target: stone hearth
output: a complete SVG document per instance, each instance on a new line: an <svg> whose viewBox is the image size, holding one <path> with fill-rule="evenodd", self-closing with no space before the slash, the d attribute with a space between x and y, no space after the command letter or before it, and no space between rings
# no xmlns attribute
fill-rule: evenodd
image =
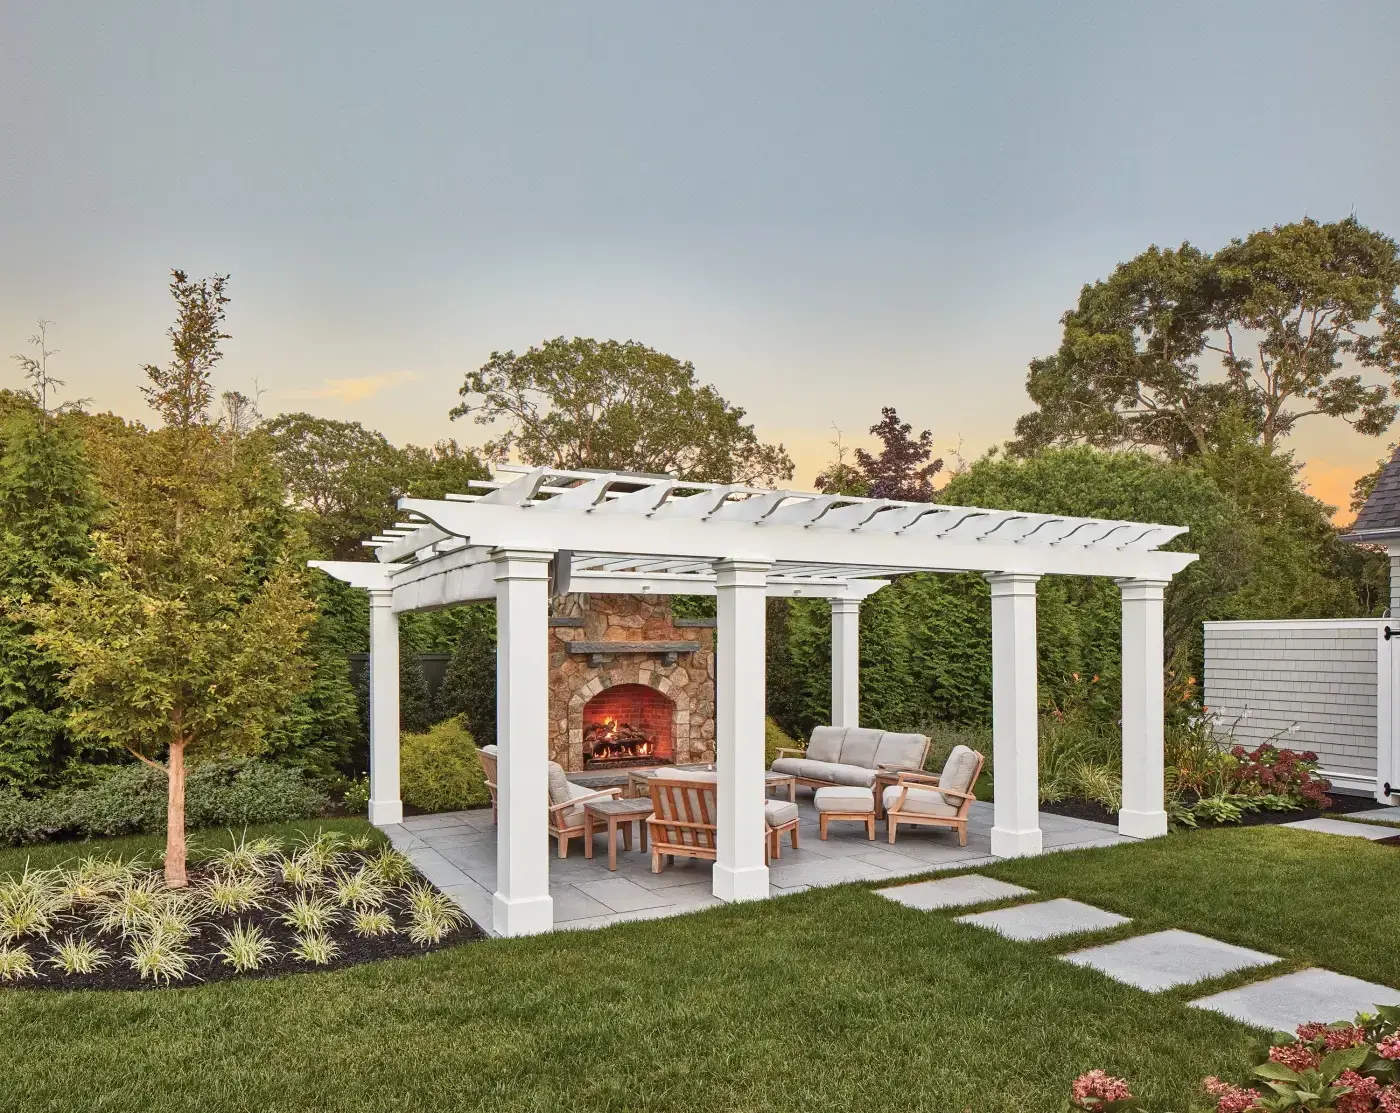
<svg viewBox="0 0 1400 1113"><path fill-rule="evenodd" d="M550 623L550 756L568 771L602 768L606 763L589 762L585 736L586 724L623 714L640 720L629 725L654 737L653 763L714 761L714 620L673 618L670 597L642 595L573 595L558 599ZM649 688L670 704L669 733L656 721L662 702L625 689L631 684ZM631 765L646 763L640 759L617 763Z"/></svg>

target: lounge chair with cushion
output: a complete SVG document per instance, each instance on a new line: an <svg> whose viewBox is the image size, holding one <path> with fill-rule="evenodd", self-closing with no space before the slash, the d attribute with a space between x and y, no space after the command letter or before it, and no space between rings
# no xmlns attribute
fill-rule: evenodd
<svg viewBox="0 0 1400 1113"><path fill-rule="evenodd" d="M898 783L886 787L883 798L889 842L895 843L898 824L950 827L957 831L961 847L967 845L967 818L971 803L975 800L973 789L983 766L983 755L959 744L953 748L939 775L908 772L899 773Z"/></svg>
<svg viewBox="0 0 1400 1113"><path fill-rule="evenodd" d="M548 764L548 779L550 802L548 813L550 832L558 841L558 857L567 858L569 843L575 837L582 839L586 836L583 805L593 800L618 798L621 794L622 788L595 790L568 781L562 766L552 760Z"/></svg>
<svg viewBox="0 0 1400 1113"><path fill-rule="evenodd" d="M834 785L873 788L877 771L917 771L922 769L931 741L923 734L890 732L866 728L818 726L814 729L805 750L781 748L771 767L773 771L794 776L797 784L817 788Z"/></svg>
<svg viewBox="0 0 1400 1113"><path fill-rule="evenodd" d="M660 873L665 857L689 857L712 861L717 859L717 775L714 771L673 769L647 779L654 813L647 821L652 854L652 872ZM780 856L780 836L788 833L793 847L798 848L798 806L793 802L768 799L765 803L765 860Z"/></svg>
<svg viewBox="0 0 1400 1113"><path fill-rule="evenodd" d="M498 747L494 744L489 744L478 749L478 756L485 778L485 784L490 796L491 803L493 824L497 823L497 767Z"/></svg>

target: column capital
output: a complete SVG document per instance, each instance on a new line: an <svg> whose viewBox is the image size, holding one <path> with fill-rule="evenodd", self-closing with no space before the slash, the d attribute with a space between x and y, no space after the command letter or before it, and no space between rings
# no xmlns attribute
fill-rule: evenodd
<svg viewBox="0 0 1400 1113"><path fill-rule="evenodd" d="M518 579L537 580L548 580L549 566L555 555L553 551L510 548L497 548L491 550L490 556L496 567L493 579L497 581Z"/></svg>
<svg viewBox="0 0 1400 1113"><path fill-rule="evenodd" d="M772 566L771 562L741 558L727 558L713 562L713 566L716 572L716 588L731 587L766 587L768 573Z"/></svg>
<svg viewBox="0 0 1400 1113"><path fill-rule="evenodd" d="M984 574L985 579L990 583L992 596L1034 596L1036 589L1036 585L1041 576L1037 573L1013 572L990 572Z"/></svg>
<svg viewBox="0 0 1400 1113"><path fill-rule="evenodd" d="M1170 581L1162 580L1135 578L1122 578L1115 581L1120 588L1124 601L1158 601L1163 599L1165 589Z"/></svg>
<svg viewBox="0 0 1400 1113"><path fill-rule="evenodd" d="M863 601L861 597L835 596L830 599L831 608L833 612L845 614L858 614Z"/></svg>
<svg viewBox="0 0 1400 1113"><path fill-rule="evenodd" d="M368 588L369 605L373 608L391 608L393 604L393 589L388 587L380 588Z"/></svg>

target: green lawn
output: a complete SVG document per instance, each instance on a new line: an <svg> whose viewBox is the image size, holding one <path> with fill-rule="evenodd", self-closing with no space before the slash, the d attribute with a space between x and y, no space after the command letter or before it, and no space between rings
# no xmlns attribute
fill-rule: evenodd
<svg viewBox="0 0 1400 1113"><path fill-rule="evenodd" d="M591 932L487 943L335 973L174 991L93 995L0 991L0 1032L4 1032L0 1109L31 1110L559 1110L825 1110L830 1109L1055 1110L1077 1072L1097 1065L1128 1077L1152 1107L1185 1107L1205 1073L1240 1074L1254 1034L1224 1018L1186 1008L1186 992L1150 996L1054 959L1073 942L1025 946L952 922L952 914L915 913L851 884L767 902ZM1072 895L1133 916L1142 928L1181 926L1359 976L1400 984L1395 901L1400 859L1395 849L1304 832L1254 828L1187 833L1145 844L1053 855L986 870L1049 895Z"/></svg>

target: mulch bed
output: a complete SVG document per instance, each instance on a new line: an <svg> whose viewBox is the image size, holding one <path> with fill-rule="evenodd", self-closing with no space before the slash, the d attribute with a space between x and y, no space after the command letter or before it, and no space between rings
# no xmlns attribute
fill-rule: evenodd
<svg viewBox="0 0 1400 1113"><path fill-rule="evenodd" d="M1198 819L1198 828L1243 827L1280 824L1323 817L1325 815L1344 814L1375 809L1381 806L1373 798L1351 795L1333 794L1332 805L1324 809L1312 808L1282 811L1265 811L1245 813L1237 823L1219 823L1202 818ZM1063 800L1040 803L1040 811L1088 821L1117 825L1118 815L1098 802L1079 798L1068 798Z"/></svg>
<svg viewBox="0 0 1400 1113"><path fill-rule="evenodd" d="M65 912L45 938L27 935L11 942L11 946L24 946L33 961L36 974L0 983L5 988L44 990L141 990L189 988L213 982L336 970L391 958L416 956L487 939L487 934L472 920L462 915L459 924L433 943L416 943L407 936L413 919L405 906L408 886L427 883L417 871L407 870L403 881L390 887L388 901L379 907L392 917L395 934L361 937L350 931L350 909L340 909L339 920L324 932L339 949L328 963L312 964L292 954L297 930L280 919L286 902L302 891L273 873L257 907L224 914L205 906L197 919L197 934L184 945L194 959L190 974L181 980L160 983L141 977L129 962L130 946L118 933L101 933L96 920L98 905L80 905ZM231 929L236 922L260 928L275 949L275 956L253 971L235 972L217 952L225 945L222 929ZM87 974L69 974L49 964L55 945L71 934L93 940L107 952L108 966ZM214 872L206 867L190 867L189 890L195 893ZM368 859L347 852L342 865L351 873ZM328 886L307 891L331 899Z"/></svg>

